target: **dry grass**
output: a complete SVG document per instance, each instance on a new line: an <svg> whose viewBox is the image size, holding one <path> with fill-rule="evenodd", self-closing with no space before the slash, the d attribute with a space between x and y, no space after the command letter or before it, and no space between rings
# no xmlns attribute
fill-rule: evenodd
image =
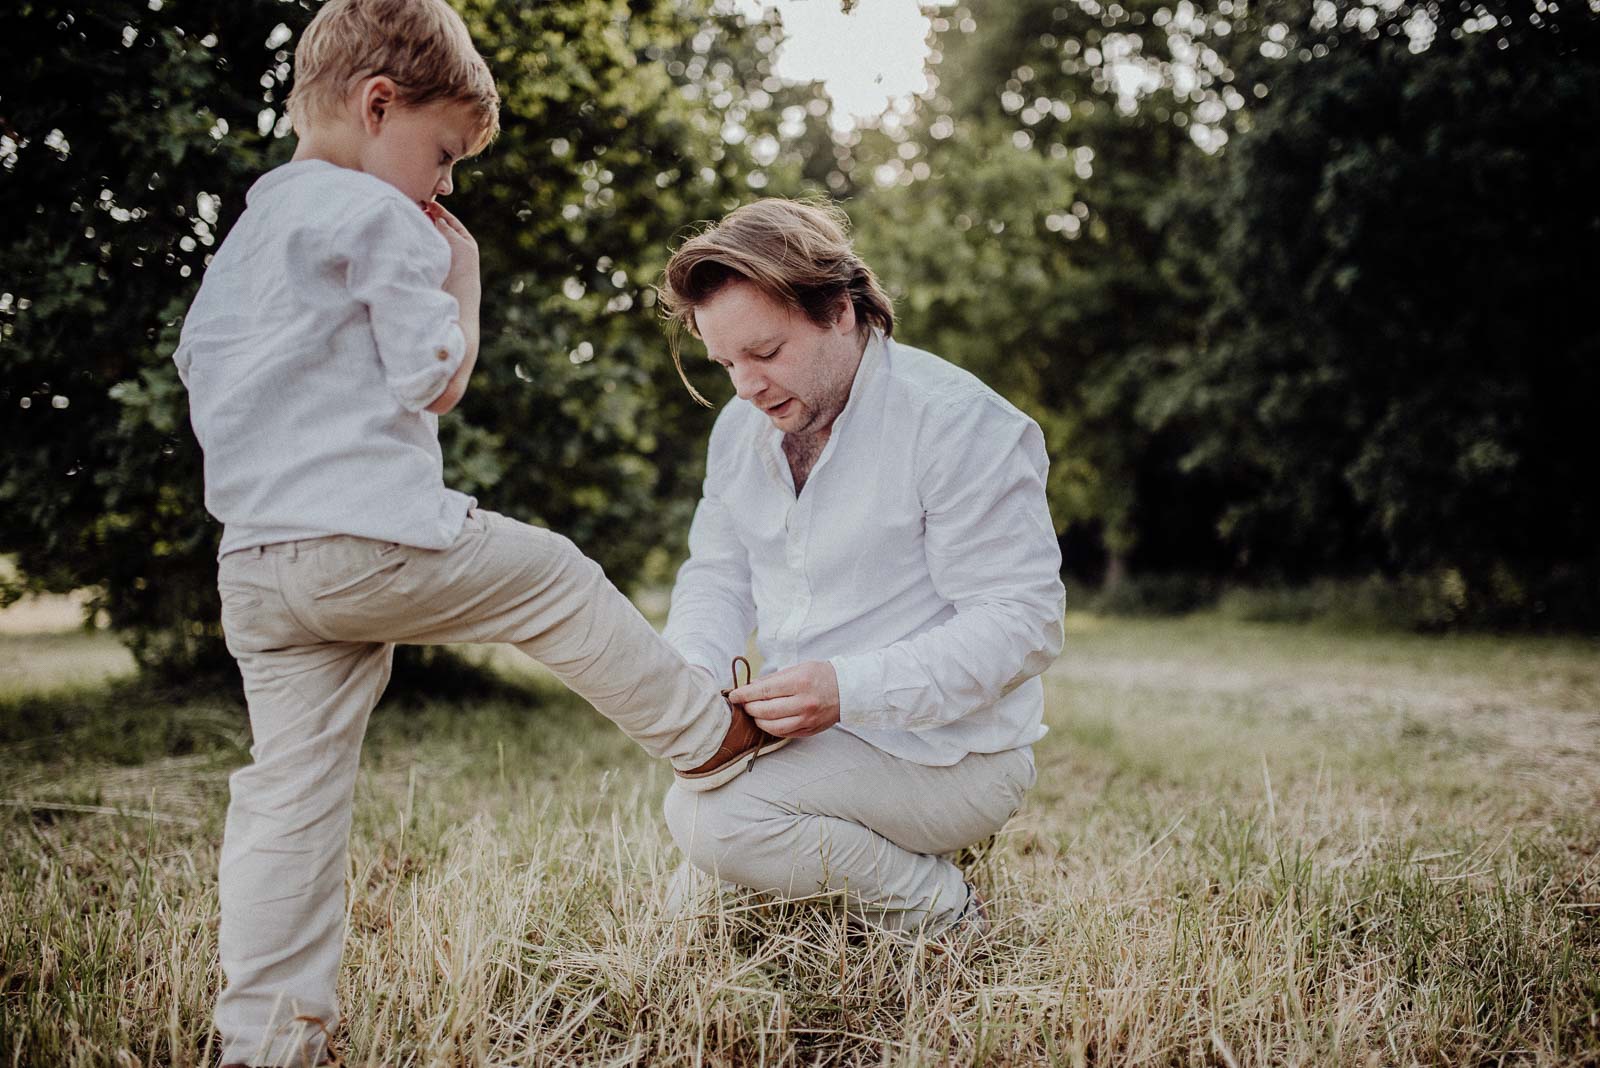
<svg viewBox="0 0 1600 1068"><path fill-rule="evenodd" d="M849 931L831 909L701 897L685 918L668 915L666 892L676 861L658 812L668 776L595 716L542 684L528 702L379 709L357 794L342 1044L351 1063L370 1064L1600 1064L1600 657L1593 642L1363 635L1218 621L1110 622L1073 618L1068 653L1049 678L1052 733L1037 749L1041 780L1022 815L971 864L999 924L988 944L954 958ZM7 1064L197 1064L210 1056L209 1006L216 988L214 870L228 771L244 758L239 713L221 701L142 705L127 693L0 698L0 834L0 1060Z"/></svg>

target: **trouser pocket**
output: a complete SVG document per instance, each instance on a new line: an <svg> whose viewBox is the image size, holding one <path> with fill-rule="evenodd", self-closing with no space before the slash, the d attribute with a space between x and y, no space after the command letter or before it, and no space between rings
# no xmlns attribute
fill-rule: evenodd
<svg viewBox="0 0 1600 1068"><path fill-rule="evenodd" d="M396 543L347 538L334 541L318 546L311 559L312 570L302 588L309 599L316 602L354 600L383 590L407 567L409 556L404 547Z"/></svg>

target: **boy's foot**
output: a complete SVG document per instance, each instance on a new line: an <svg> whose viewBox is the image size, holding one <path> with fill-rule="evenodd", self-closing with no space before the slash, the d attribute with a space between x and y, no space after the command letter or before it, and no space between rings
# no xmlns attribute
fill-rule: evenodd
<svg viewBox="0 0 1600 1068"><path fill-rule="evenodd" d="M776 750L788 744L791 739L775 737L760 729L742 706L728 702L733 721L721 745L711 759L694 769L676 771L677 781L682 788L695 792L709 791L725 784L747 769L756 757Z"/></svg>
<svg viewBox="0 0 1600 1068"><path fill-rule="evenodd" d="M774 751L788 744L791 739L777 737L762 730L745 710L743 705L728 701L732 721L728 731L717 751L709 760L692 769L676 771L677 781L682 788L694 792L705 792L724 785L747 769L757 757ZM735 681L737 685L737 664L745 658L735 659ZM721 691L725 701L731 689Z"/></svg>

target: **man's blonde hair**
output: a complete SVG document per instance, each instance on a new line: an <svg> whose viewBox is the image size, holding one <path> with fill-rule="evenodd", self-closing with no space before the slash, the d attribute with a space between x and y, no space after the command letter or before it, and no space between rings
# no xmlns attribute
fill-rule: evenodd
<svg viewBox="0 0 1600 1068"><path fill-rule="evenodd" d="M381 74L394 80L401 105L420 106L439 101L475 104L480 116L478 137L469 152L480 152L498 132L499 96L485 61L477 52L462 18L443 0L328 0L305 30L295 52L295 77L288 99L289 114L297 126L338 109L360 80Z"/></svg>
<svg viewBox="0 0 1600 1068"><path fill-rule="evenodd" d="M890 336L894 323L892 302L869 267L856 255L849 239L849 220L841 208L829 202L766 198L741 207L684 242L669 259L659 291L660 306L669 323L672 359L686 387L699 403L711 405L689 382L681 361L678 340L682 328L699 337L694 310L713 298L724 286L733 281L748 281L771 299L799 311L817 326L830 326L838 320L842 300L848 298L854 308L858 329L864 337L873 327Z"/></svg>

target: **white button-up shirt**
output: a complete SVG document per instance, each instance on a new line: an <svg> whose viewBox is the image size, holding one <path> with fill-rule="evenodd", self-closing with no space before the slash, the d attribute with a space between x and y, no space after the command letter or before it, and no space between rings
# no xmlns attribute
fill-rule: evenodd
<svg viewBox="0 0 1600 1068"><path fill-rule="evenodd" d="M450 546L462 527L471 499L444 486L436 416L422 410L440 395L465 357L457 300L441 288L451 264L449 246L415 202L381 179L322 161L308 160L283 165L259 178L247 193L247 207L217 251L186 319L174 358L190 397L191 422L204 454L206 508L225 525L220 554L274 542L346 533L430 549Z"/></svg>
<svg viewBox="0 0 1600 1068"><path fill-rule="evenodd" d="M690 558L680 569L665 634L686 659L726 679L732 657L742 652L753 628L766 670L776 670L808 660L828 660L839 677L841 728L896 756L929 765L950 765L973 752L998 752L1031 744L1044 735L1042 673L1061 651L1064 598L1058 545L1044 495L1048 460L1038 425L970 374L933 355L875 335L867 344L850 396L799 495L782 448L782 434L750 403L735 399L721 411L711 436L704 490L690 532Z"/></svg>

